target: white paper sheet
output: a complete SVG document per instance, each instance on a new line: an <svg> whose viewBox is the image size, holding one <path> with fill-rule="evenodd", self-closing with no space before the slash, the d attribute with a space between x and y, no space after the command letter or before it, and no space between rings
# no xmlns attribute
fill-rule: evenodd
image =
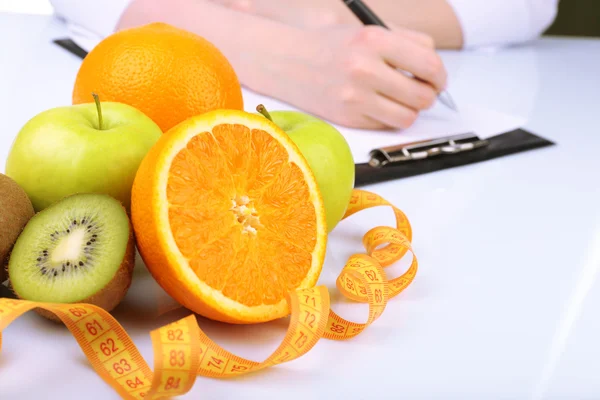
<svg viewBox="0 0 600 400"><path fill-rule="evenodd" d="M347 139L357 164L369 161L369 152L375 148L412 142L421 140L438 138L456 134L474 132L482 138L487 138L520 127L526 122L524 118L511 115L472 105L466 105L460 104L458 114L439 105L422 113L414 124L406 130L392 131L377 131L359 130L337 127Z"/></svg>

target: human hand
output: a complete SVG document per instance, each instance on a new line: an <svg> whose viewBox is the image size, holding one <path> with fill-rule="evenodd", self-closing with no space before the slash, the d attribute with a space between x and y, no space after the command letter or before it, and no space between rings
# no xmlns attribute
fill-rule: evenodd
<svg viewBox="0 0 600 400"><path fill-rule="evenodd" d="M259 69L250 87L255 90L280 99L338 124L350 127L375 129L388 128L406 128L412 125L420 111L431 107L436 100L437 94L445 88L447 76L442 61L435 51L432 39L422 34L404 29L390 30L375 26L343 26L318 30L304 30L299 37L294 38L293 45L284 49L279 41L267 51L261 51L260 58L244 68ZM408 72L419 79L409 76L397 69Z"/></svg>

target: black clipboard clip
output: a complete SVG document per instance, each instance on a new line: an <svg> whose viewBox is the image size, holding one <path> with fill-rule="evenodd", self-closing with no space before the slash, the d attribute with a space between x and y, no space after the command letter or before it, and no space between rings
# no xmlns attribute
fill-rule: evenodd
<svg viewBox="0 0 600 400"><path fill-rule="evenodd" d="M425 140L406 144L375 149L370 152L370 162L355 164L355 187L360 187L371 184L392 180L396 180L486 161L527 151L555 145L554 142L532 133L522 128L487 137L484 141L473 132L431 140Z"/></svg>
<svg viewBox="0 0 600 400"><path fill-rule="evenodd" d="M370 152L370 160L368 163L371 167L378 168L445 155L451 155L465 152L480 148L488 145L489 141L479 138L475 133L466 133L435 139L418 141L399 145L391 146L375 149Z"/></svg>

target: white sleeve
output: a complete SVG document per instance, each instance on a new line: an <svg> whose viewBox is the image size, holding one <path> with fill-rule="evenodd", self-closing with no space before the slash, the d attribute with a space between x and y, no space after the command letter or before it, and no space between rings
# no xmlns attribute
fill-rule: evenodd
<svg viewBox="0 0 600 400"><path fill-rule="evenodd" d="M536 38L553 22L557 14L558 0L447 0L453 9L462 27L464 43L464 48L475 48L485 46L505 46L525 42Z"/></svg>
<svg viewBox="0 0 600 400"><path fill-rule="evenodd" d="M125 10L131 0L49 0L52 6L56 15L65 21L71 35L71 39L84 49L89 51L100 41L113 32L122 14Z"/></svg>

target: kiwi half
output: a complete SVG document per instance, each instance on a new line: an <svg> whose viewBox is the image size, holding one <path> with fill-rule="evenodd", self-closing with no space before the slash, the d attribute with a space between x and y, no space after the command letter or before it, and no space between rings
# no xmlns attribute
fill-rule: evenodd
<svg viewBox="0 0 600 400"><path fill-rule="evenodd" d="M56 303L83 303L94 304L109 312L120 303L126 294L131 284L135 258L135 249L132 226L125 210L119 201L107 195L99 194L76 194L68 197L52 205L35 215L27 224L15 244L9 260L8 271L11 286L17 297L32 301ZM40 314L50 319L57 320L54 314L38 309Z"/></svg>
<svg viewBox="0 0 600 400"><path fill-rule="evenodd" d="M13 180L5 175L0 174L0 285L6 280L5 268L9 253L23 228L34 214L34 210L31 201L23 189Z"/></svg>

